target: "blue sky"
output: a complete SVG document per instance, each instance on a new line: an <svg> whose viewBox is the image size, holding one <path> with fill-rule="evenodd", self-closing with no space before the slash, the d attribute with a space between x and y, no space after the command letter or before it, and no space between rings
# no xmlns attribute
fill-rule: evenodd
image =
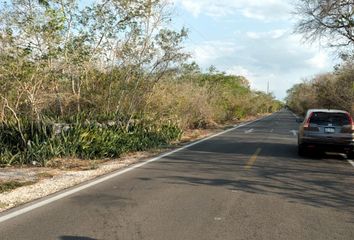
<svg viewBox="0 0 354 240"><path fill-rule="evenodd" d="M292 85L317 74L331 71L338 60L328 49L321 47L320 43L305 44L301 37L292 33L296 17L291 13L293 9L291 1L283 0L172 0L174 6L173 21L176 27L186 26L189 30L189 39L185 42L186 50L192 54L192 58L204 69L212 65L216 66L219 70L232 74L243 75L249 79L253 89L266 91L268 80L270 83L270 89L278 99L282 99L286 96L286 92Z"/></svg>

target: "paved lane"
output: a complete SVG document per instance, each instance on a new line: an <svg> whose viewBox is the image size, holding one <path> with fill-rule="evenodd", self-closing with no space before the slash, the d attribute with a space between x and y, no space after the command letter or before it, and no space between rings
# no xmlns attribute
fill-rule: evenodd
<svg viewBox="0 0 354 240"><path fill-rule="evenodd" d="M134 239L164 240L169 239L288 239L309 239L313 240L354 239L354 169L346 160L339 157L311 159L305 159L297 157L296 144L297 140L292 131L297 129L295 118L290 112L282 111L262 120L211 139L189 148L85 190L0 224L0 239Z"/></svg>

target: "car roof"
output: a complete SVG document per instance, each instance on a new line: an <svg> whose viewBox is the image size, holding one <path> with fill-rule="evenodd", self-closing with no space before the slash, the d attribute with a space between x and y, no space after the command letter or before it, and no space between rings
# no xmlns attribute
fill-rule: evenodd
<svg viewBox="0 0 354 240"><path fill-rule="evenodd" d="M314 112L318 112L333 113L345 113L347 114L348 112L343 110L331 109L310 109L309 108L308 113Z"/></svg>

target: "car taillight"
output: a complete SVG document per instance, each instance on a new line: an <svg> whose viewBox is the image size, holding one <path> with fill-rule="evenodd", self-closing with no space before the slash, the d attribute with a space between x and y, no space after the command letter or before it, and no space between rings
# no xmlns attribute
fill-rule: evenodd
<svg viewBox="0 0 354 240"><path fill-rule="evenodd" d="M350 123L352 132L354 132L354 122L352 117L348 114L346 115L348 116Z"/></svg>
<svg viewBox="0 0 354 240"><path fill-rule="evenodd" d="M307 129L309 128L310 124L311 117L312 117L314 113L312 112L306 121L304 125L304 128Z"/></svg>

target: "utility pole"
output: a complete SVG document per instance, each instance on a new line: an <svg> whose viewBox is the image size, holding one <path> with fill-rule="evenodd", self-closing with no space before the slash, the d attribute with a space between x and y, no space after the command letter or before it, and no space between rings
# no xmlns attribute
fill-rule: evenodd
<svg viewBox="0 0 354 240"><path fill-rule="evenodd" d="M269 92L269 79L267 82L267 92L266 92L268 96Z"/></svg>
<svg viewBox="0 0 354 240"><path fill-rule="evenodd" d="M269 83L270 83L268 79L267 81L267 96L269 93ZM269 113L269 107L267 103L267 113Z"/></svg>

